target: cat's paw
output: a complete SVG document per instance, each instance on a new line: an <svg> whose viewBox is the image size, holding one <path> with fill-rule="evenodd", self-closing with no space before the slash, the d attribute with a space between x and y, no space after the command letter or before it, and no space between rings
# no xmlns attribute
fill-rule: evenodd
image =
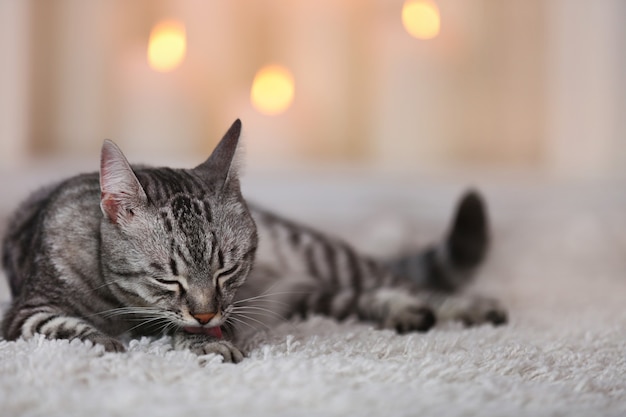
<svg viewBox="0 0 626 417"><path fill-rule="evenodd" d="M106 352L110 352L121 353L126 351L125 346L121 342L114 338L101 334L91 334L83 339L91 342L95 345L102 345Z"/></svg>
<svg viewBox="0 0 626 417"><path fill-rule="evenodd" d="M508 317L506 309L497 300L489 298L480 297L475 299L469 306L469 307L460 317L464 324L469 326L490 323L494 325L499 325L506 324Z"/></svg>
<svg viewBox="0 0 626 417"><path fill-rule="evenodd" d="M204 335L190 334L181 332L174 335L173 344L176 349L187 349L198 355L214 354L221 355L223 358L225 363L238 363L242 361L244 357L243 353L229 341L216 338Z"/></svg>
<svg viewBox="0 0 626 417"><path fill-rule="evenodd" d="M508 320L508 315L506 310L499 301L486 297L461 297L459 298L451 299L444 302L440 309L440 315L449 319L460 321L467 326L471 326L490 323L496 326L506 324Z"/></svg>
<svg viewBox="0 0 626 417"><path fill-rule="evenodd" d="M403 293L392 293L388 299L385 308L385 312L382 324L384 328L393 329L402 334L414 331L423 332L428 330L434 326L436 322L436 318L431 308L427 306L417 298Z"/></svg>
<svg viewBox="0 0 626 417"><path fill-rule="evenodd" d="M385 321L384 327L395 329L398 333L402 334L415 331L419 332L423 332L427 331L435 325L436 321L435 315L429 307L414 305L412 306L408 306L389 315Z"/></svg>
<svg viewBox="0 0 626 417"><path fill-rule="evenodd" d="M207 342L201 344L197 344L190 348L193 352L199 355L212 354L217 354L222 356L225 363L238 363L242 361L244 357L243 353L231 343L223 340Z"/></svg>
<svg viewBox="0 0 626 417"><path fill-rule="evenodd" d="M400 288L381 288L368 293L364 294L359 301L359 315L362 319L374 321L379 324L382 328L395 330L399 333L405 333L415 331L423 332L428 330L434 326L436 321L436 317L429 305L424 302L424 300Z"/></svg>

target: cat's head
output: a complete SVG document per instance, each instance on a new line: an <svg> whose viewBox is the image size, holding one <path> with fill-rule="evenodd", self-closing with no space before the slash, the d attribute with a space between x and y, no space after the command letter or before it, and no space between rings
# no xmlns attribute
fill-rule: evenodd
<svg viewBox="0 0 626 417"><path fill-rule="evenodd" d="M111 291L129 307L128 312L153 321L155 329L184 328L192 332L200 332L223 324L232 310L235 292L245 281L252 267L257 244L256 226L241 194L237 170L234 161L242 124L237 119L206 161L193 169L144 168L133 171L119 148L108 140L102 147L100 176L102 220L101 225L102 246L101 259L103 275Z"/></svg>

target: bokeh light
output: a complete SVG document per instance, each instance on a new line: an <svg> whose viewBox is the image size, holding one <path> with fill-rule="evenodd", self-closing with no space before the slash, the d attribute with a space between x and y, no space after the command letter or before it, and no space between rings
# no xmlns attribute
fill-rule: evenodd
<svg viewBox="0 0 626 417"><path fill-rule="evenodd" d="M148 49L148 60L150 67L156 71L163 72L168 72L173 70L181 64L185 56L186 50L186 34L184 25L178 21L168 20L157 23L151 31Z"/></svg>
<svg viewBox="0 0 626 417"><path fill-rule="evenodd" d="M402 15L402 21L405 28L409 34L416 38L425 40L434 38L440 33L440 13L436 4L429 0L408 0L403 4Z"/></svg>
<svg viewBox="0 0 626 417"><path fill-rule="evenodd" d="M293 76L288 69L278 65L269 65L260 69L255 76L253 82L251 90L251 101L253 105L260 113L268 115L276 115L281 113L288 109L293 101L295 88Z"/></svg>

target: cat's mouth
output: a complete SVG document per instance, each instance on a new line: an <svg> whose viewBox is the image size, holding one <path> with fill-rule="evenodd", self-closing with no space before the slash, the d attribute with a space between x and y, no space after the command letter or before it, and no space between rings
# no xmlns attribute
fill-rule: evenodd
<svg viewBox="0 0 626 417"><path fill-rule="evenodd" d="M195 334L203 334L215 337L219 339L223 338L222 332L220 326L216 326L207 328L208 327L194 326L183 327L183 330L188 333Z"/></svg>

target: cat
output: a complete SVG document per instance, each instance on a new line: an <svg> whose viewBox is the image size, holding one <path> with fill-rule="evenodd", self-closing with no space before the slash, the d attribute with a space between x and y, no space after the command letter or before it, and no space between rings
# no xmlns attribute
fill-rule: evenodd
<svg viewBox="0 0 626 417"><path fill-rule="evenodd" d="M125 352L120 334L143 335L171 334L174 349L189 349L198 354L220 354L226 362L240 362L245 356L236 344L237 328L256 320L254 314L284 317L322 313L341 320L350 316L401 332L429 330L437 320L460 320L470 324L506 322L506 311L493 299L452 294L468 282L486 254L489 242L486 210L480 194L471 190L462 198L447 238L440 244L421 252L383 261L361 255L344 242L288 220L247 202L242 196L235 157L242 125L237 119L206 161L192 169L131 167L120 149L111 140L103 142L99 172L79 175L36 191L20 206L9 225L3 241L3 260L13 300L2 322L2 333L8 341L40 334L52 339L79 339L103 346L106 351Z"/></svg>

